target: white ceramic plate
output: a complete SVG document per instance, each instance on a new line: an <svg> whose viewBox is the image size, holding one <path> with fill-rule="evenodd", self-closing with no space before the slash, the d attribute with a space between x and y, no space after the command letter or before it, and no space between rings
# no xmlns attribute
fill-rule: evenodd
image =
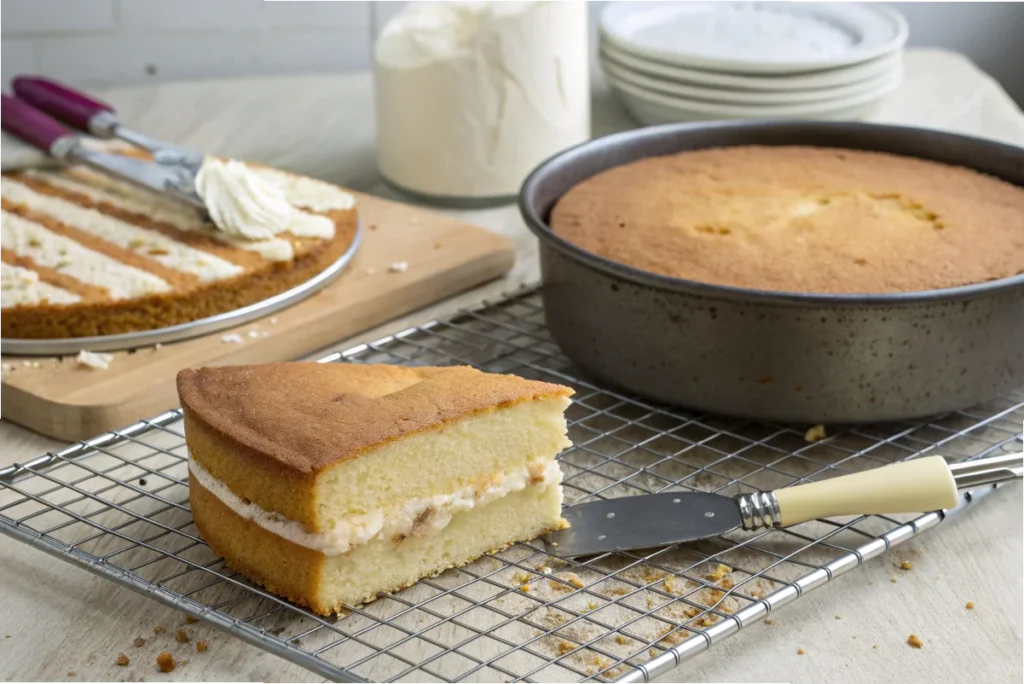
<svg viewBox="0 0 1024 684"><path fill-rule="evenodd" d="M872 79L901 67L902 63L902 51L898 50L894 52L864 63L835 69L806 73L778 75L768 74L754 75L729 74L658 63L636 56L602 40L600 52L621 65L643 74L685 84L713 86L717 88L758 92L797 91L843 86Z"/></svg>
<svg viewBox="0 0 1024 684"><path fill-rule="evenodd" d="M852 3L730 2L614 2L601 13L600 26L602 39L635 55L672 64L735 73L793 73L832 68L860 63L900 49L907 39L908 29L905 19L896 11L883 5Z"/></svg>
<svg viewBox="0 0 1024 684"><path fill-rule="evenodd" d="M759 92L725 89L679 83L646 75L622 66L602 54L601 59L602 69L611 83L624 83L657 93L711 103L750 105L754 106L833 102L885 89L894 80L897 84L902 78L902 67L898 63L895 70L883 73L872 79L838 87L799 91Z"/></svg>
<svg viewBox="0 0 1024 684"><path fill-rule="evenodd" d="M680 122L725 119L849 120L861 118L874 109L886 95L899 85L897 80L885 88L861 95L823 103L753 106L720 104L658 94L621 82L610 81L631 114L642 123L649 125Z"/></svg>

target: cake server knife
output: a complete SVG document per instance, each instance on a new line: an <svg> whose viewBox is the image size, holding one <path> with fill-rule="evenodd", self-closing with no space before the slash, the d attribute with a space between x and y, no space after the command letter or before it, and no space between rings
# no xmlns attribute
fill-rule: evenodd
<svg viewBox="0 0 1024 684"><path fill-rule="evenodd" d="M12 89L17 97L73 128L103 139L117 138L151 152L156 163L163 164L180 165L197 172L203 161L203 155L199 152L168 143L127 127L119 119L116 112L111 106L56 81L39 76L20 75L12 79Z"/></svg>
<svg viewBox="0 0 1024 684"><path fill-rule="evenodd" d="M941 456L927 457L817 482L733 497L701 492L673 492L608 499L567 507L562 512L571 527L545 535L542 539L549 554L565 558L664 546L707 538L740 529L752 531L763 528L785 527L820 518L834 516L909 513L951 508L959 502L957 489L970 489L1023 477L1024 458L1023 454L981 459L949 465Z"/></svg>
<svg viewBox="0 0 1024 684"><path fill-rule="evenodd" d="M70 132L54 119L23 100L2 94L2 128L35 147L66 163L82 163L119 178L194 206L205 212L205 205L194 189L195 172L190 166L168 163L159 163L90 149L83 145L80 137Z"/></svg>

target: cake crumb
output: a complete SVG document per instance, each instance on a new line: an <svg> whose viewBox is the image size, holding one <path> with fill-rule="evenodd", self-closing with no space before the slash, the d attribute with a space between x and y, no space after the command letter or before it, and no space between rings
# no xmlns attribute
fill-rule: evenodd
<svg viewBox="0 0 1024 684"><path fill-rule="evenodd" d="M123 653L119 653L115 661L115 665L123 667L130 664L130 659L127 655Z"/></svg>
<svg viewBox="0 0 1024 684"><path fill-rule="evenodd" d="M195 617L191 615L186 615L185 619L185 623L188 624L193 624L199 622L199 618Z"/></svg>
<svg viewBox="0 0 1024 684"><path fill-rule="evenodd" d="M365 275L373 275L376 273L376 269L372 267L369 267L364 270Z"/></svg>
<svg viewBox="0 0 1024 684"><path fill-rule="evenodd" d="M67 676L70 677L75 677L77 676L77 672L72 670L67 672Z"/></svg>
<svg viewBox="0 0 1024 684"><path fill-rule="evenodd" d="M588 603L588 610L592 611L596 609L597 609L598 605L595 601L591 601L589 602Z"/></svg>
<svg viewBox="0 0 1024 684"><path fill-rule="evenodd" d="M615 640L617 644L622 645L626 645L629 641L627 638L621 635L617 635Z"/></svg>
<svg viewBox="0 0 1024 684"><path fill-rule="evenodd" d="M826 437L825 425L820 424L810 427L805 433L804 438L807 443L814 443L820 441Z"/></svg>
<svg viewBox="0 0 1024 684"><path fill-rule="evenodd" d="M259 337L260 335L259 331L255 330L251 330L247 333L249 337L254 339Z"/></svg>
<svg viewBox="0 0 1024 684"><path fill-rule="evenodd" d="M153 348L155 349L153 350L158 350L162 348L163 347L162 343L156 343Z"/></svg>
<svg viewBox="0 0 1024 684"><path fill-rule="evenodd" d="M185 643L190 641L190 637L185 630L177 630L175 633L175 640L179 643Z"/></svg>
<svg viewBox="0 0 1024 684"><path fill-rule="evenodd" d="M877 650L878 649L878 645L873 643L872 648Z"/></svg>
<svg viewBox="0 0 1024 684"><path fill-rule="evenodd" d="M898 582L898 578L894 576L890 580L891 583L896 583Z"/></svg>
<svg viewBox="0 0 1024 684"><path fill-rule="evenodd" d="M923 647L924 643L919 637L912 633L909 636L907 640L907 644L914 648L919 649Z"/></svg>
<svg viewBox="0 0 1024 684"><path fill-rule="evenodd" d="M532 578L529 574L525 572L518 572L512 576L513 583L522 584L526 584Z"/></svg>
<svg viewBox="0 0 1024 684"><path fill-rule="evenodd" d="M114 358L112 354L98 353L92 352L82 349L76 357L76 361L78 365L86 367L93 370L103 370L107 369Z"/></svg>
<svg viewBox="0 0 1024 684"><path fill-rule="evenodd" d="M142 647L147 643L146 639L145 639L140 636L134 639L133 643L135 647Z"/></svg>
<svg viewBox="0 0 1024 684"><path fill-rule="evenodd" d="M772 625L774 624L774 620L771 618L765 618L763 622L767 625Z"/></svg>
<svg viewBox="0 0 1024 684"><path fill-rule="evenodd" d="M378 228L379 227L375 224L369 224L368 227L370 231L376 231Z"/></svg>
<svg viewBox="0 0 1024 684"><path fill-rule="evenodd" d="M408 262L402 261L394 262L388 267L388 271L392 273L405 273L408 269Z"/></svg>
<svg viewBox="0 0 1024 684"><path fill-rule="evenodd" d="M553 572L552 568L542 564L535 567L535 569L545 575L549 575Z"/></svg>
<svg viewBox="0 0 1024 684"><path fill-rule="evenodd" d="M278 320L277 317L272 317L269 319L269 323L272 325L276 325Z"/></svg>
<svg viewBox="0 0 1024 684"><path fill-rule="evenodd" d="M965 604L965 608L968 610L972 610L976 607L973 601L969 601Z"/></svg>
<svg viewBox="0 0 1024 684"><path fill-rule="evenodd" d="M209 645L208 641L204 640L200 640L202 641L197 642L196 647L197 652L204 652L208 649Z"/></svg>
<svg viewBox="0 0 1024 684"><path fill-rule="evenodd" d="M901 570L908 571L913 569L913 564L909 561L905 560L901 562L899 567Z"/></svg>
<svg viewBox="0 0 1024 684"><path fill-rule="evenodd" d="M800 655L805 655L806 651L802 648L798 648L797 650L797 654Z"/></svg>
<svg viewBox="0 0 1024 684"><path fill-rule="evenodd" d="M232 333L230 334L226 334L221 337L221 342L223 343L238 344L242 342L241 336L237 334Z"/></svg>
<svg viewBox="0 0 1024 684"><path fill-rule="evenodd" d="M519 587L520 591L524 593L529 593L530 588L528 584L524 584Z"/></svg>
<svg viewBox="0 0 1024 684"><path fill-rule="evenodd" d="M160 672L167 673L174 671L176 664L171 654L166 651L161 651L156 658L156 662Z"/></svg>
<svg viewBox="0 0 1024 684"><path fill-rule="evenodd" d="M841 616L838 614L837 613L834 617L834 619L839 620L841 620Z"/></svg>
<svg viewBox="0 0 1024 684"><path fill-rule="evenodd" d="M558 645L558 651L559 655L564 655L570 652L574 649L574 645L570 642L562 640Z"/></svg>
<svg viewBox="0 0 1024 684"><path fill-rule="evenodd" d="M706 574L706 579L713 581L717 581L722 579L727 575L733 572L732 568L726 565L720 563L716 566L715 570L710 573Z"/></svg>
<svg viewBox="0 0 1024 684"><path fill-rule="evenodd" d="M577 589L582 589L586 586L584 583L576 573L570 572L564 572L554 575L567 583Z"/></svg>
<svg viewBox="0 0 1024 684"><path fill-rule="evenodd" d="M154 635L159 635L165 632L165 628L161 625L157 625L153 630Z"/></svg>

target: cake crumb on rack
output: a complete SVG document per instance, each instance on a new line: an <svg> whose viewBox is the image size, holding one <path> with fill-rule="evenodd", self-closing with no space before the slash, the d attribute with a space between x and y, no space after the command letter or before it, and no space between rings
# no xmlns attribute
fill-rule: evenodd
<svg viewBox="0 0 1024 684"><path fill-rule="evenodd" d="M185 623L188 624L193 624L199 622L199 618L196 617L191 615L186 615L185 618Z"/></svg>
<svg viewBox="0 0 1024 684"><path fill-rule="evenodd" d="M93 370L104 370L109 367L114 358L112 354L91 352L86 350L81 350L76 357L76 362L79 366L83 366Z"/></svg>
<svg viewBox="0 0 1024 684"><path fill-rule="evenodd" d="M159 635L165 632L165 628L161 625L157 625L153 630L154 635Z"/></svg>
<svg viewBox="0 0 1024 684"><path fill-rule="evenodd" d="M820 424L810 427L805 433L804 438L807 443L814 443L820 441L826 437L825 425Z"/></svg>
<svg viewBox="0 0 1024 684"><path fill-rule="evenodd" d="M130 658L124 653L119 653L115 661L115 665L122 667L128 666L130 663Z"/></svg>
<svg viewBox="0 0 1024 684"><path fill-rule="evenodd" d="M186 643L190 641L190 637L188 633L184 630L177 630L175 633L175 640L179 643Z"/></svg>
<svg viewBox="0 0 1024 684"><path fill-rule="evenodd" d="M913 563L907 560L901 562L899 567L901 570L908 571L913 569Z"/></svg>
<svg viewBox="0 0 1024 684"><path fill-rule="evenodd" d="M772 625L775 623L774 622L773 618L765 618L763 622L767 625Z"/></svg>
<svg viewBox="0 0 1024 684"><path fill-rule="evenodd" d="M965 608L968 610L972 610L976 607L973 601L969 601L965 604Z"/></svg>
<svg viewBox="0 0 1024 684"><path fill-rule="evenodd" d="M804 649L802 648L798 648L797 650L797 654L800 655L805 655L806 653Z"/></svg>
<svg viewBox="0 0 1024 684"><path fill-rule="evenodd" d="M70 677L75 677L77 676L77 672L72 670L67 672L67 676Z"/></svg>
<svg viewBox="0 0 1024 684"><path fill-rule="evenodd" d="M196 643L196 648L197 652L205 652L209 648L209 644L207 640L202 640Z"/></svg>
<svg viewBox="0 0 1024 684"><path fill-rule="evenodd" d="M898 582L898 578L894 576L890 578L890 582L892 583L896 583Z"/></svg>
<svg viewBox="0 0 1024 684"><path fill-rule="evenodd" d="M140 636L134 639L133 644L137 648L145 646L148 641Z"/></svg>
<svg viewBox="0 0 1024 684"><path fill-rule="evenodd" d="M838 614L837 613L834 617L835 620L840 620L842 619L840 615Z"/></svg>
<svg viewBox="0 0 1024 684"><path fill-rule="evenodd" d="M573 587L577 589L582 589L586 586L577 574L573 572L562 572L554 575L556 577L566 582Z"/></svg>
<svg viewBox="0 0 1024 684"><path fill-rule="evenodd" d="M160 671L164 673L172 672L176 668L176 664L172 655L166 651L161 651L156 658L156 663Z"/></svg>
<svg viewBox="0 0 1024 684"><path fill-rule="evenodd" d="M912 633L908 637L907 644L914 648L919 649L923 647L924 643L917 635Z"/></svg>
<svg viewBox="0 0 1024 684"><path fill-rule="evenodd" d="M630 642L627 638L621 635L617 635L615 639L616 643L620 645L625 645Z"/></svg>

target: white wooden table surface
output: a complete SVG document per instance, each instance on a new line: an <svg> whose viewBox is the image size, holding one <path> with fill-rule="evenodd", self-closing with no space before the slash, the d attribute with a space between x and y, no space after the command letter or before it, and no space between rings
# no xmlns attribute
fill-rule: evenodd
<svg viewBox="0 0 1024 684"><path fill-rule="evenodd" d="M771 626L758 624L677 669L666 681L853 683L887 681L960 684L965 678L988 682L1022 681L1022 489L1018 483L998 491L963 514L778 612ZM94 681L98 680L147 681L242 680L317 681L318 676L204 625L190 625L195 639L209 639L211 650L198 655L190 644L176 644L169 632L183 623L183 615L0 535L0 675L6 680ZM359 189L386 195L375 168L372 84L368 73L177 83L96 93L114 104L128 123L161 138L232 157L262 161ZM873 119L965 132L1024 145L1024 116L997 84L960 55L932 50L908 51L906 83ZM459 212L472 221L515 239L520 260L508 278L338 344L339 349L452 311L537 278L535 246L513 207ZM64 445L0 420L0 465L6 465ZM594 134L598 135L633 125L600 82L595 84ZM164 648L191 662L168 675L157 672L154 654ZM136 650L131 642L139 634L150 638L157 623L170 631ZM130 667L116 667L113 661L122 650L133 657ZM904 644L912 632L926 644L919 651ZM897 573L894 566L913 556L914 570Z"/></svg>

